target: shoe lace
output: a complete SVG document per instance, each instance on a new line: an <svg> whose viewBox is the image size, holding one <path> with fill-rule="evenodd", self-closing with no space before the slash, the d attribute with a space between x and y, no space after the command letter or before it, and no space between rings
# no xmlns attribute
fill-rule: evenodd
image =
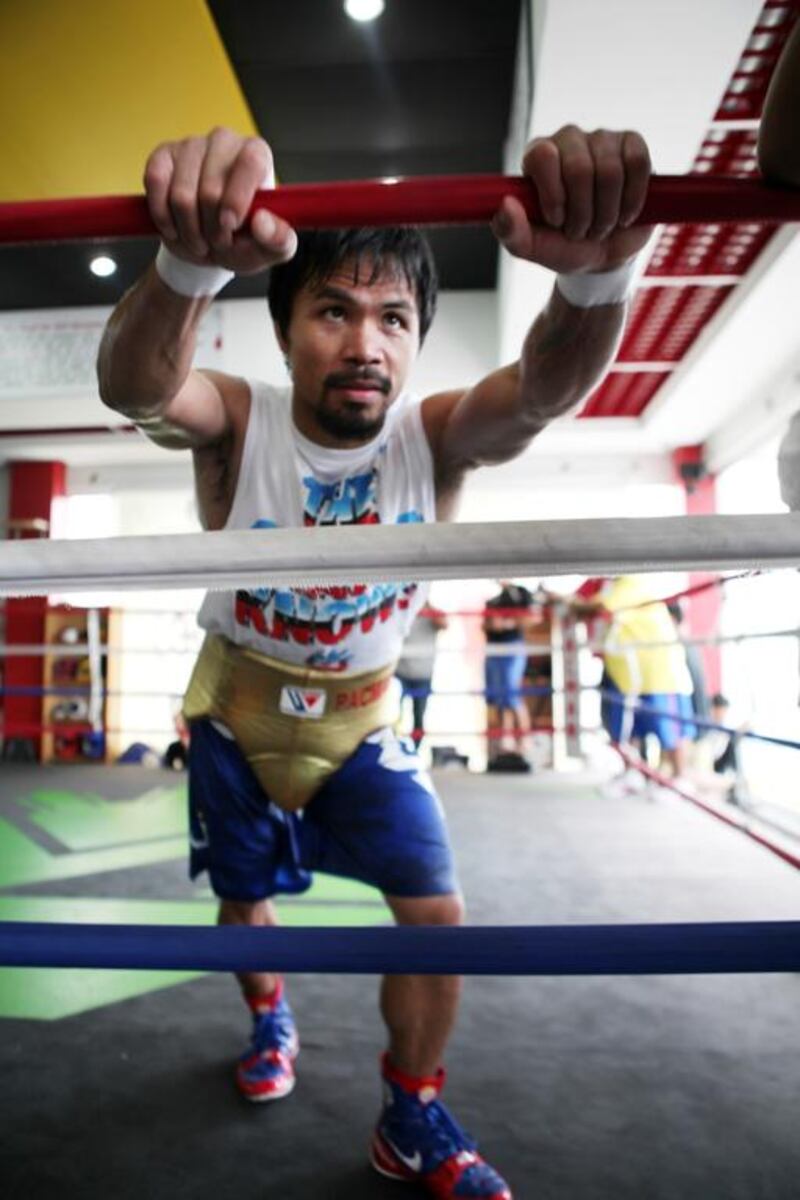
<svg viewBox="0 0 800 1200"><path fill-rule="evenodd" d="M273 1049L286 1050L291 1043L294 1030L294 1024L290 1013L280 1007L275 1010L255 1015L252 1045L252 1049L257 1052Z"/></svg>
<svg viewBox="0 0 800 1200"><path fill-rule="evenodd" d="M435 1100L424 1106L415 1120L425 1129L429 1147L433 1151L436 1161L440 1162L465 1150L474 1151L477 1146L476 1141L464 1131L441 1102Z"/></svg>

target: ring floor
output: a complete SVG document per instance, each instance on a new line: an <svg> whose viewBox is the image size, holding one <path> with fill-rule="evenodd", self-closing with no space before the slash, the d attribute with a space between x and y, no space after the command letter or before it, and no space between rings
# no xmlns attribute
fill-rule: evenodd
<svg viewBox="0 0 800 1200"><path fill-rule="evenodd" d="M0 980L0 1192L6 1200L91 1200L95 1197L135 1200L381 1200L423 1193L375 1175L365 1158L379 1100L377 1061L382 1042L374 979L303 975L288 982L303 1041L296 1092L280 1103L254 1107L238 1097L232 1083L232 1063L245 1046L248 1023L232 979L145 972L2 970ZM460 1022L448 1055L447 1103L523 1200L794 1200L800 1176L799 976L758 975L579 979L476 978L467 982ZM671 796L608 795L591 776L488 776L442 771L436 779L449 815L473 924L508 924L798 919L800 874L742 836ZM6 766L0 772L0 919L203 923L214 920L211 896L185 879L183 778L141 768ZM321 880L304 899L281 908L287 924L380 924L388 918L376 894L346 881Z"/></svg>

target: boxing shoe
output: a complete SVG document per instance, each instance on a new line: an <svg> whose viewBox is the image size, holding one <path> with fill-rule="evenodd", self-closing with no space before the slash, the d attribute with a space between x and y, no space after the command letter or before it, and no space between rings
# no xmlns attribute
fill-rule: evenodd
<svg viewBox="0 0 800 1200"><path fill-rule="evenodd" d="M503 1179L477 1153L475 1142L461 1129L439 1099L446 1073L440 1069L435 1076L415 1078L401 1072L384 1056L382 1063L384 1105L372 1140L371 1163L379 1173L392 1179L417 1182L438 1200L512 1200L511 1191Z"/></svg>
<svg viewBox="0 0 800 1200"><path fill-rule="evenodd" d="M282 979L270 997L245 997L253 1015L253 1031L250 1045L237 1064L236 1085L244 1097L253 1102L267 1102L287 1096L295 1086L294 1062L299 1052L299 1039L291 1010L284 996L284 988Z"/></svg>

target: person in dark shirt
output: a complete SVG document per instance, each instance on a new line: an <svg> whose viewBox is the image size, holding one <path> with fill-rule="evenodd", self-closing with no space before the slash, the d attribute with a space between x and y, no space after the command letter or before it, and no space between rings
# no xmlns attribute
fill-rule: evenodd
<svg viewBox="0 0 800 1200"><path fill-rule="evenodd" d="M530 731L530 720L521 690L527 662L526 630L530 617L532 594L524 587L509 581L500 581L501 592L487 601L484 622L484 630L487 642L485 666L485 680L490 738L488 757L490 767L502 748L503 737L508 736L512 741L517 754L523 759L524 740Z"/></svg>

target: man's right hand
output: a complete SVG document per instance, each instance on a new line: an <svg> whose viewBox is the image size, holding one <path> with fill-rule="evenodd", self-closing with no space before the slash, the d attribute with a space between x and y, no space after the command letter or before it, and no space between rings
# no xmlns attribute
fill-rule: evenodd
<svg viewBox="0 0 800 1200"><path fill-rule="evenodd" d="M224 267L239 274L253 274L290 259L296 251L297 237L291 226L267 210L259 209L247 225L247 214L257 191L275 186L272 154L264 139L242 136L224 128L216 128L207 136L160 144L149 156L144 173L144 184L151 217L165 245L178 257L198 265Z"/></svg>

